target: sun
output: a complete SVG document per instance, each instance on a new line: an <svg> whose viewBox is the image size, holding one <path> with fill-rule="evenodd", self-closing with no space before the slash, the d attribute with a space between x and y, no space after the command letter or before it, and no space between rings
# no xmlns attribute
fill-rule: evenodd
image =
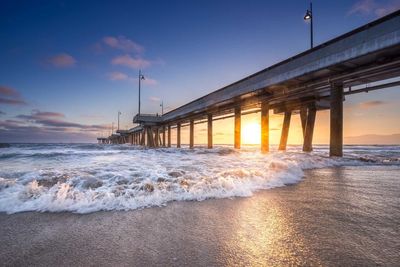
<svg viewBox="0 0 400 267"><path fill-rule="evenodd" d="M261 129L260 124L255 122L250 122L252 123L247 123L243 125L241 133L241 140L242 144L260 144L261 136Z"/></svg>

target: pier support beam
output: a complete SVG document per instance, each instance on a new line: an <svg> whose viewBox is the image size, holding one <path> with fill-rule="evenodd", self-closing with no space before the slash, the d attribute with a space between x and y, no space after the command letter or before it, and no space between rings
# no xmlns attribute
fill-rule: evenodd
<svg viewBox="0 0 400 267"><path fill-rule="evenodd" d="M168 141L167 146L170 147L171 147L171 127L172 126L168 125L168 136L167 143Z"/></svg>
<svg viewBox="0 0 400 267"><path fill-rule="evenodd" d="M181 125L179 122L177 125L177 148L180 148L181 146Z"/></svg>
<svg viewBox="0 0 400 267"><path fill-rule="evenodd" d="M343 84L331 84L330 103L330 156L334 156L343 157Z"/></svg>
<svg viewBox="0 0 400 267"><path fill-rule="evenodd" d="M148 127L146 131L147 131L147 146L151 148L155 147L155 144L153 134L153 129L150 127Z"/></svg>
<svg viewBox="0 0 400 267"><path fill-rule="evenodd" d="M140 143L143 147L144 146L146 145L146 130L147 129L143 128L141 136Z"/></svg>
<svg viewBox="0 0 400 267"><path fill-rule="evenodd" d="M261 105L261 152L263 153L267 153L269 150L269 106L268 102L262 102Z"/></svg>
<svg viewBox="0 0 400 267"><path fill-rule="evenodd" d="M166 135L165 131L166 129L165 124L162 128L162 146L165 147L166 145L166 138L165 133Z"/></svg>
<svg viewBox="0 0 400 267"><path fill-rule="evenodd" d="M316 110L315 106L310 106L309 108L308 106L307 118L305 128L304 136L303 151L306 152L311 152L313 149L312 144L314 128L316 115Z"/></svg>
<svg viewBox="0 0 400 267"><path fill-rule="evenodd" d="M190 137L190 148L192 149L194 146L194 121L192 118L190 121L190 133L189 131Z"/></svg>
<svg viewBox="0 0 400 267"><path fill-rule="evenodd" d="M234 148L236 149L240 149L241 143L241 109L240 107L236 107L235 109L234 126Z"/></svg>
<svg viewBox="0 0 400 267"><path fill-rule="evenodd" d="M284 119L282 128L281 137L280 141L279 150L286 150L287 143L289 130L291 117L292 112L290 111L286 111L284 114Z"/></svg>
<svg viewBox="0 0 400 267"><path fill-rule="evenodd" d="M303 140L305 136L305 131L307 119L307 109L306 107L302 107L300 110L300 116L302 129L303 135Z"/></svg>
<svg viewBox="0 0 400 267"><path fill-rule="evenodd" d="M213 134L212 127L212 114L208 114L207 117L207 133L208 139L207 137L208 143L208 148L212 148L213 146L213 136L212 132Z"/></svg>
<svg viewBox="0 0 400 267"><path fill-rule="evenodd" d="M154 130L155 140L154 139L155 143L155 147L159 147L160 143L159 133L159 129L157 126Z"/></svg>

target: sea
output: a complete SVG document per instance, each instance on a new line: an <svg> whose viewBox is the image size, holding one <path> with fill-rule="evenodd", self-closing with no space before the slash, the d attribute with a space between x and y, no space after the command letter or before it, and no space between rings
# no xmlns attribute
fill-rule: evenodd
<svg viewBox="0 0 400 267"><path fill-rule="evenodd" d="M208 199L251 197L255 192L301 183L307 170L337 167L352 167L361 170L372 166L381 170L388 168L395 168L400 180L400 146L358 145L344 146L344 158L330 158L328 145L316 145L312 153L301 152L301 146L289 146L286 152L278 151L274 145L269 154L261 154L258 146L246 146L239 150L223 145L210 149L204 147L188 148L166 148L150 149L128 145L76 144L11 144L10 147L0 148L0 212L15 213L27 211L89 213L98 211L131 210L163 206L175 201L202 201Z"/></svg>

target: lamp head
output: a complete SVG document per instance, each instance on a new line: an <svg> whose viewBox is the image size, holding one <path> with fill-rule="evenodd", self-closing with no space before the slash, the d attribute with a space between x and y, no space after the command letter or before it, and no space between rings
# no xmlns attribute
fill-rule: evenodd
<svg viewBox="0 0 400 267"><path fill-rule="evenodd" d="M312 14L310 10L307 10L307 11L304 17L304 20L308 20L312 19Z"/></svg>

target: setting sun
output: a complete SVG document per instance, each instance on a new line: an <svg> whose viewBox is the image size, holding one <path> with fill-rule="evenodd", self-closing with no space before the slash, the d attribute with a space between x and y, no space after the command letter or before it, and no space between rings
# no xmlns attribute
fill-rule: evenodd
<svg viewBox="0 0 400 267"><path fill-rule="evenodd" d="M261 130L260 125L259 123L251 122L252 123L244 124L243 126L241 134L242 143L245 144L260 144L261 136Z"/></svg>

